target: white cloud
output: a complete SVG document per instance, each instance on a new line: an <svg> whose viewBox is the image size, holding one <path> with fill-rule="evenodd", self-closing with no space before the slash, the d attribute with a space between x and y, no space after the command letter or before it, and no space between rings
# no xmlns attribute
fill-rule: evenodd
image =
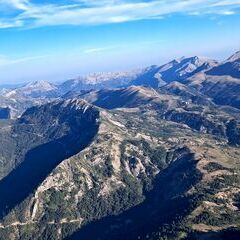
<svg viewBox="0 0 240 240"><path fill-rule="evenodd" d="M234 15L236 13L233 11L224 11L220 14L227 15Z"/></svg>
<svg viewBox="0 0 240 240"><path fill-rule="evenodd" d="M64 4L54 4L50 3L40 4L35 4L29 0L0 0L0 11L2 10L1 6L6 5L10 6L18 12L12 17L0 18L0 28L15 27L33 27L44 26L67 25L84 25L99 24L114 23L138 20L143 19L160 18L168 14L177 13L196 14L214 14L231 15L236 13L235 9L240 7L240 0L159 0L146 1L140 0L76 0L68 1Z"/></svg>
<svg viewBox="0 0 240 240"><path fill-rule="evenodd" d="M3 28L1 29L8 28L19 27L23 26L23 22L21 21L16 20L16 21L5 22L0 20L0 29Z"/></svg>
<svg viewBox="0 0 240 240"><path fill-rule="evenodd" d="M20 10L23 10L24 11L29 9L29 1L27 0L0 0L0 4L2 5L6 5L6 6Z"/></svg>

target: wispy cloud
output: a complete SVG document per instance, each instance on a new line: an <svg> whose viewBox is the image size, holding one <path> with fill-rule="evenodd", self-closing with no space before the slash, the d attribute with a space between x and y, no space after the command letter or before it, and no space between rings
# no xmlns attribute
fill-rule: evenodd
<svg viewBox="0 0 240 240"><path fill-rule="evenodd" d="M92 48L88 48L84 50L83 49L83 53L88 54L95 53L99 53L108 51L113 49L117 47L113 46L111 47L104 47Z"/></svg>
<svg viewBox="0 0 240 240"><path fill-rule="evenodd" d="M34 56L29 57L15 58L11 58L7 56L1 55L0 56L0 67L14 64L19 63L27 62L30 61L39 59L43 59L49 57L50 55Z"/></svg>
<svg viewBox="0 0 240 240"><path fill-rule="evenodd" d="M84 25L99 24L114 23L138 20L164 17L166 15L176 13L182 13L189 14L193 13L204 14L214 14L229 15L236 14L236 9L240 7L240 0L151 0L153 1L145 0L79 0L61 1L57 4L58 1L50 1L43 4L35 3L34 0L0 0L0 24L0 28L21 27L36 27L45 26L68 25Z"/></svg>
<svg viewBox="0 0 240 240"><path fill-rule="evenodd" d="M219 14L226 15L232 15L236 14L236 12L228 10L229 11L224 11Z"/></svg>

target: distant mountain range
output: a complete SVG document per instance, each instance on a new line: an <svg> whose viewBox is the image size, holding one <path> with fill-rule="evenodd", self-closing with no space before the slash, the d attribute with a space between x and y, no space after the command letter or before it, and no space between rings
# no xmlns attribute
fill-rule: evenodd
<svg viewBox="0 0 240 240"><path fill-rule="evenodd" d="M96 73L66 81L60 84L55 84L44 81L36 81L11 89L1 89L1 95L0 106L4 107L15 108L10 104L12 103L6 104L6 98L16 102L23 98L33 98L35 105L39 98L40 103L47 100L46 98L50 99L68 96L76 96L82 92L80 91L106 89L122 88L132 86L142 86L151 87L157 89L160 87L170 84L167 88L171 87L171 82L178 82L195 89L213 100L216 104L234 106L232 107L240 108L240 98L239 94L240 86L239 74L240 66L240 53L237 52L225 61L219 63L216 61L201 57L183 57L160 66L155 65L142 69L128 72L104 73ZM21 108L20 112L25 108ZM27 108L30 105L26 104Z"/></svg>
<svg viewBox="0 0 240 240"><path fill-rule="evenodd" d="M240 240L240 166L239 162L240 150L240 104L239 51L222 63L198 57L182 58L160 66L153 66L135 71L114 73L98 73L56 84L39 81L0 90L0 239L29 240L78 240L82 239L99 240L201 240L205 239L228 240Z"/></svg>

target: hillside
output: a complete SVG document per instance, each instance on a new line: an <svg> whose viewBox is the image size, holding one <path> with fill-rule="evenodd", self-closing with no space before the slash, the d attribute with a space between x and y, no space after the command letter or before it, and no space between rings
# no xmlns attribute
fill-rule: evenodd
<svg viewBox="0 0 240 240"><path fill-rule="evenodd" d="M228 75L234 78L240 78L240 51L238 51L226 60L218 65L214 67L208 71L207 70L207 74L212 75L222 76L223 75L227 76Z"/></svg>
<svg viewBox="0 0 240 240"><path fill-rule="evenodd" d="M98 130L98 110L81 100L71 100L63 102L57 102L42 106L30 108L17 120L1 128L1 152L1 171L0 192L3 197L0 201L0 212L2 217L9 211L26 198L51 172L63 160L75 154L88 145ZM87 125L91 128L86 129Z"/></svg>
<svg viewBox="0 0 240 240"><path fill-rule="evenodd" d="M137 71L118 73L92 74L87 77L68 81L59 85L42 82L35 82L12 89L2 90L0 100L0 191L0 239L23 240L60 240L65 239L118 240L122 239L133 240L137 239L166 240L202 240L207 239L228 240L238 240L240 236L240 161L240 104L240 79L230 75L213 75L208 72L224 64L204 58L192 57L179 59L161 66L153 66ZM233 62L238 59L236 54L226 60Z"/></svg>
<svg viewBox="0 0 240 240"><path fill-rule="evenodd" d="M229 76L213 76L200 74L194 76L190 79L189 80L188 85L194 88L210 98L217 104L222 105L227 105L240 109L240 100L239 96L240 86L240 79L233 78Z"/></svg>
<svg viewBox="0 0 240 240"><path fill-rule="evenodd" d="M97 133L93 131L94 137L82 151L80 145L75 145L78 129L77 124L84 129L93 129L88 122L87 128L78 117L86 114L86 121L92 120L87 116L95 116L95 109L78 100L67 100L29 109L14 126L21 129L29 128L34 123L32 131L37 137L39 133L47 136L47 146L53 142L48 137L61 139L61 145L70 146L73 152L69 152L65 155L61 155L62 150L58 149L50 154L47 150L38 152L37 157L41 159L40 153L48 152L46 161L53 163L46 178L40 177L37 184L33 182L25 195L25 201L15 200L10 211L1 223L0 235L3 239L11 233L12 239L62 239L81 227L80 231L71 236L70 239L89 236L93 239L117 239L128 236L128 239L135 239L139 236L145 237L150 235L154 240L159 232L163 233L166 228L171 230L166 233L166 237L180 238L192 234L199 234L207 229L225 229L238 225L238 176L239 167L238 156L240 152L238 147L231 146L227 136L222 135L211 127L221 124L224 129L225 118L233 118L226 113L211 112L212 118L206 113L199 128L191 115L187 118L172 117L177 113L172 113L175 108L171 109L173 102L176 106L182 101L173 96L156 94L153 105L139 100L143 95L138 94L131 98L131 108L124 106L115 110L100 110L99 129ZM29 164L31 158L25 160L6 178L2 180L0 190L7 197L14 189L19 187L14 180ZM6 181L15 182L10 191L2 190ZM137 88L146 94L152 97L151 90ZM207 131L203 130L205 122L209 121ZM36 149L45 148L46 144L42 143ZM43 117L42 112L49 112L48 117ZM221 219L221 225L216 223L216 218ZM226 222L224 212L229 214ZM24 180L29 182L31 175ZM187 119L192 119L193 126ZM147 225L145 219L150 219ZM114 93L110 91L110 96ZM168 116L170 110L171 117ZM57 151L60 155L58 159ZM125 225L126 220L129 224ZM211 211L215 212L214 216Z"/></svg>

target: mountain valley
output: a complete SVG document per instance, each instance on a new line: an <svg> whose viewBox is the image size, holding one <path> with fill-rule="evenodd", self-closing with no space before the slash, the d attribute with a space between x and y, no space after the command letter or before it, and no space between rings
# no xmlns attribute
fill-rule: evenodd
<svg viewBox="0 0 240 240"><path fill-rule="evenodd" d="M0 239L23 240L50 240L68 239L115 240L119 239L184 240L224 239L235 240L240 239L240 98L240 56L238 51L225 61L219 62L200 57L184 57L160 66L155 65L143 69L126 72L92 74L58 84L39 81L12 88L0 89Z"/></svg>

